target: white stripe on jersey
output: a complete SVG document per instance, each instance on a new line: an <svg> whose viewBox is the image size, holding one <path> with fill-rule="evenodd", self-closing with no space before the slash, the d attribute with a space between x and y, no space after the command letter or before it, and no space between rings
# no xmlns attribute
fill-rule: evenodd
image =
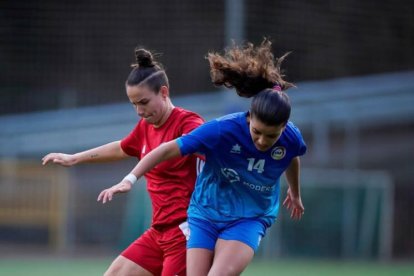
<svg viewBox="0 0 414 276"><path fill-rule="evenodd" d="M197 157L196 160L196 170L198 176L201 173L204 166L205 165L205 161Z"/></svg>

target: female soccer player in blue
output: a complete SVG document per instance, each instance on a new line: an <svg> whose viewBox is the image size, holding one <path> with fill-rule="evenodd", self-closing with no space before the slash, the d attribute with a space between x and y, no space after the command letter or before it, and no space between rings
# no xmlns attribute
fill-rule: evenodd
<svg viewBox="0 0 414 276"><path fill-rule="evenodd" d="M239 275L251 261L262 237L275 220L279 210L280 176L285 173L288 184L287 196L283 204L290 210L292 219L300 219L305 211L301 200L299 180L300 162L299 157L306 152L306 146L300 132L289 119L291 109L288 97L283 91L294 85L283 80L280 70L280 65L286 55L278 59L274 58L271 52L271 41L265 40L257 48L251 44L241 47L235 45L222 55L213 52L208 55L213 83L235 89L240 97L253 97L249 111L231 114L208 122L186 135L161 145L143 158L127 177L112 187L101 192L97 199L105 202L112 199L114 193L128 192L135 181L162 161L195 153L199 153L205 155L205 165L197 180L188 211L187 275Z"/></svg>

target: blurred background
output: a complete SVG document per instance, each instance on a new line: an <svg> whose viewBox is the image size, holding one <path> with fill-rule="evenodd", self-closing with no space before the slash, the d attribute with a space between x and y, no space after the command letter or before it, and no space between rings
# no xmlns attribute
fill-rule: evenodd
<svg viewBox="0 0 414 276"><path fill-rule="evenodd" d="M302 189L306 215L301 222L292 222L284 209L263 241L254 262L271 262L277 259L301 260L368 261L392 263L414 259L414 119L414 2L410 0L379 1L359 0L304 1L225 0L191 1L92 0L74 1L16 1L2 0L0 7L0 258L9 261L23 257L101 257L109 260L98 265L101 273L114 257L148 227L151 219L151 208L144 183L136 186L134 191L103 206L95 201L102 189L118 182L136 163L136 159L108 164L80 165L76 167L41 166L40 158L49 152L73 153L124 138L139 120L126 98L124 83L134 61L134 48L141 45L158 53L170 79L173 104L198 112L208 120L230 112L246 110L250 101L238 98L234 92L217 89L211 84L206 54L210 51L221 51L233 41L260 43L265 36L271 39L276 57L292 51L283 66L288 80L298 86L288 91L293 107L292 120L301 130L308 145L308 152L302 159Z"/></svg>

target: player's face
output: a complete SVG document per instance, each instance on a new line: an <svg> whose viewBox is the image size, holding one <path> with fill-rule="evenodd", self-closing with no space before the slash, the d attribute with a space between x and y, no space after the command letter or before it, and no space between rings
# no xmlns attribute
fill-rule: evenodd
<svg viewBox="0 0 414 276"><path fill-rule="evenodd" d="M146 86L144 85L138 85L134 86L126 86L127 95L130 101L133 105L138 115L150 124L156 125L161 125L165 120L165 115L167 111L168 107L168 88L164 86L160 89L159 93L157 94Z"/></svg>
<svg viewBox="0 0 414 276"><path fill-rule="evenodd" d="M272 147L277 141L280 137L286 126L284 123L278 126L270 126L263 123L259 120L254 117L250 116L249 120L249 127L251 136L254 144L256 148L260 151L266 151Z"/></svg>

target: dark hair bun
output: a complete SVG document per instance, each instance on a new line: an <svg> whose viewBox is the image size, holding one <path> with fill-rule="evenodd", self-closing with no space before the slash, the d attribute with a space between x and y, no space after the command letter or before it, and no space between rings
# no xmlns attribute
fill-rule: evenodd
<svg viewBox="0 0 414 276"><path fill-rule="evenodd" d="M155 66L152 54L147 50L140 48L136 48L135 51L136 62L139 67L151 67Z"/></svg>

